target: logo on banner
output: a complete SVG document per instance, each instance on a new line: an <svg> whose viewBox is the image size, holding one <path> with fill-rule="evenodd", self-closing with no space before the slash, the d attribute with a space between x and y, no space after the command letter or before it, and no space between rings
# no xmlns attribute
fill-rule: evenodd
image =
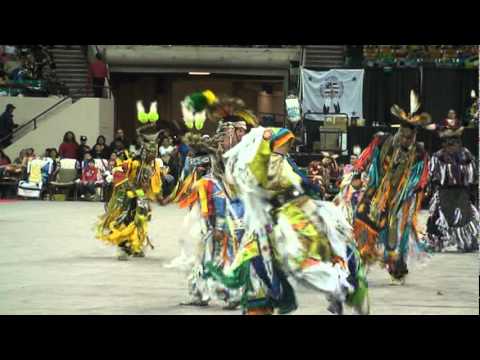
<svg viewBox="0 0 480 360"><path fill-rule="evenodd" d="M320 94L322 98L339 99L343 97L344 91L344 86L343 82L339 80L336 76L329 76L321 82L320 87Z"/></svg>

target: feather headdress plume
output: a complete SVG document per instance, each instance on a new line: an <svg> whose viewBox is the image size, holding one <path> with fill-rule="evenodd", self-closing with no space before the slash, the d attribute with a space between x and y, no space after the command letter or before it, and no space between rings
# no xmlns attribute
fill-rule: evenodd
<svg viewBox="0 0 480 360"><path fill-rule="evenodd" d="M187 128L191 129L195 126L196 130L201 130L203 128L205 121L207 117L207 112L209 108L214 106L218 103L218 99L214 93L210 90L206 90L202 92L197 92L187 96L181 103L182 114L184 122Z"/></svg>
<svg viewBox="0 0 480 360"><path fill-rule="evenodd" d="M391 113L395 116L400 119L401 123L411 126L415 127L420 126L426 126L431 123L431 116L425 112L418 114L417 113L420 108L421 104L417 95L413 90L411 90L410 97L410 112L408 113L397 105L396 104L391 107Z"/></svg>
<svg viewBox="0 0 480 360"><path fill-rule="evenodd" d="M140 123L145 124L149 122L155 123L154 122L158 121L159 117L158 111L157 108L157 102L152 102L150 105L149 113L146 113L145 109L141 100L140 100L136 102L137 114L137 118Z"/></svg>

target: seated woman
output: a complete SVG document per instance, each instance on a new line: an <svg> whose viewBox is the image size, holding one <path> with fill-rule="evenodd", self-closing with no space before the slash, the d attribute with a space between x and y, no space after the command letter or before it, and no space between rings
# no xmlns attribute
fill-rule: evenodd
<svg viewBox="0 0 480 360"><path fill-rule="evenodd" d="M96 143L93 148L92 153L93 158L109 159L111 154L111 150L107 144L106 145L106 140L104 136L100 135L97 139Z"/></svg>

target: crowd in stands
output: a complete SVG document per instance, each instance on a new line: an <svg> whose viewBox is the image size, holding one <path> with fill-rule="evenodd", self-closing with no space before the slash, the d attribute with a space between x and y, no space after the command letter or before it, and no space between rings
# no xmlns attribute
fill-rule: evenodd
<svg viewBox="0 0 480 360"><path fill-rule="evenodd" d="M479 49L477 45L365 45L361 46L347 46L346 66L353 66L378 67L380 68L393 67L399 68L406 67L431 66L453 68L478 68Z"/></svg>
<svg viewBox="0 0 480 360"><path fill-rule="evenodd" d="M81 136L79 143L75 134L71 131L66 132L58 148L46 148L43 153L37 154L33 148L21 150L18 156L13 162L0 148L0 198L34 198L48 200L78 199L92 201L108 201L112 190L113 184L122 174L121 162L128 157L139 155L140 145L137 140L129 141L122 130L118 129L112 142L108 145L104 136L100 135L96 140L95 144L89 145L87 136ZM167 196L174 186L180 174L188 149L181 139L172 137L167 130L161 133L159 141L159 156L157 160L164 169L162 180L163 184L163 197ZM163 198L157 199L162 202Z"/></svg>
<svg viewBox="0 0 480 360"><path fill-rule="evenodd" d="M60 95L66 95L67 88L58 82L56 76L56 65L47 45L0 45L0 96L37 96Z"/></svg>

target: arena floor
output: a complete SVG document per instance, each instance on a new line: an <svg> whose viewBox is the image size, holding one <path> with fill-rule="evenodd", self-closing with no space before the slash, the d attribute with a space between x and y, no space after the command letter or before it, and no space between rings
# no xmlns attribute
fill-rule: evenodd
<svg viewBox="0 0 480 360"><path fill-rule="evenodd" d="M215 304L207 308L193 308L178 306L186 294L185 274L162 266L179 254L178 240L185 211L172 206L164 207L154 206L151 234L156 249L147 253L147 257L119 263L115 258L115 250L94 239L93 225L103 210L103 204L83 202L59 202L19 201L0 203L0 314L179 314L183 315L220 314L236 315L240 311L225 311ZM372 314L378 315L389 314L427 315L440 314L479 314L478 254L452 254L437 254L424 266L412 269L406 285L402 287L389 285L389 278L384 270L375 267L369 274L371 306ZM325 297L298 288L300 308L293 314L327 314Z"/></svg>

